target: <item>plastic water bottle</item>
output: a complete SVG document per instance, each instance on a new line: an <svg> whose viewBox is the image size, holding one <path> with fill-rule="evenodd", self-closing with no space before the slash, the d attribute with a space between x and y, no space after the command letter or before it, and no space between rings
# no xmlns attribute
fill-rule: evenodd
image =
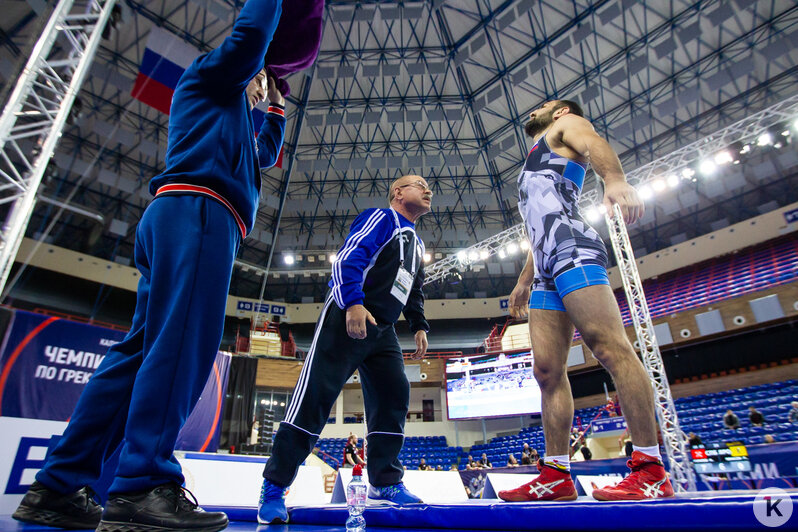
<svg viewBox="0 0 798 532"><path fill-rule="evenodd" d="M361 532L365 530L366 526L365 520L362 514L365 510L367 494L367 486L362 477L362 466L359 464L354 466L352 479L347 487L347 504L349 516L346 522L346 528L347 532Z"/></svg>

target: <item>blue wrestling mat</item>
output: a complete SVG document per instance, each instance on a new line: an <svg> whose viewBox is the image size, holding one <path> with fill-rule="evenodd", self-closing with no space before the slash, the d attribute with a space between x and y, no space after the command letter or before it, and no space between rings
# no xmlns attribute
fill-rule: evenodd
<svg viewBox="0 0 798 532"><path fill-rule="evenodd" d="M656 530L664 531L685 530L767 530L754 515L755 491L729 491L696 493L664 500L601 502L585 497L566 502L502 503L496 500L476 500L455 504L423 504L404 507L368 507L364 515L368 526L404 529L489 530L563 531L567 530L594 531L604 530L621 531ZM295 507L290 512L291 525L286 529L295 530L302 526L317 526L342 527L346 521L347 511L344 504L310 507ZM798 490L788 490L794 506L791 517L787 522L772 530L798 530ZM212 508L226 511L233 521L256 521L255 509L236 509Z"/></svg>

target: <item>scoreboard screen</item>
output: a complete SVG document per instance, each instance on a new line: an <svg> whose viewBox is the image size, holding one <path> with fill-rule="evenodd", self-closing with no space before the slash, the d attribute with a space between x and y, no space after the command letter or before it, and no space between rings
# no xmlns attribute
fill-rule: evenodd
<svg viewBox="0 0 798 532"><path fill-rule="evenodd" d="M750 472L752 468L745 445L740 441L725 443L712 443L705 445L691 446L690 450L694 468L697 473L721 473Z"/></svg>

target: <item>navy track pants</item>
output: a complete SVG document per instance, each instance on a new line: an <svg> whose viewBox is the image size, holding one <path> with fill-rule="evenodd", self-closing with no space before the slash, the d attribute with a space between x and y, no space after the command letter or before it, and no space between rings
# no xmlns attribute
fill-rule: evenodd
<svg viewBox="0 0 798 532"><path fill-rule="evenodd" d="M135 262L140 274L135 312L131 329L123 341L111 347L102 363L85 388L63 437L36 478L50 488L66 493L91 484L100 476L104 462L122 444L119 464L109 493L125 493L144 490L169 482L183 483L182 469L172 453L178 433L197 401L212 368L222 337L227 298L234 260L242 236L232 215L222 204L204 196L182 195L156 198L147 208L136 230Z"/></svg>
<svg viewBox="0 0 798 532"><path fill-rule="evenodd" d="M363 393L368 431L367 461L369 482L377 488L399 483L404 471L398 457L404 441L404 425L409 406L410 386L404 371L404 361L393 324L379 324L375 326L367 322L367 337L363 340L350 338L346 332L345 315L329 294L316 328L314 338L285 416L274 439L273 451L262 475L276 485L286 487L292 483L299 467L312 450L327 420L333 405L344 385L355 370L359 371Z"/></svg>

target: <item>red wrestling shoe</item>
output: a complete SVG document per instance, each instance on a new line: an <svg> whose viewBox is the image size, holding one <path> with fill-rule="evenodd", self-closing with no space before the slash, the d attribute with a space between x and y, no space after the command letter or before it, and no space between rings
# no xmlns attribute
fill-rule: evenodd
<svg viewBox="0 0 798 532"><path fill-rule="evenodd" d="M672 497L674 492L662 463L659 459L645 454L635 450L627 464L632 471L629 475L615 486L594 490L592 494L595 499L602 501L637 500Z"/></svg>
<svg viewBox="0 0 798 532"><path fill-rule="evenodd" d="M542 458L537 465L540 475L528 483L512 490L500 491L498 495L502 500L510 502L549 501L574 500L578 497L569 471L544 464Z"/></svg>

